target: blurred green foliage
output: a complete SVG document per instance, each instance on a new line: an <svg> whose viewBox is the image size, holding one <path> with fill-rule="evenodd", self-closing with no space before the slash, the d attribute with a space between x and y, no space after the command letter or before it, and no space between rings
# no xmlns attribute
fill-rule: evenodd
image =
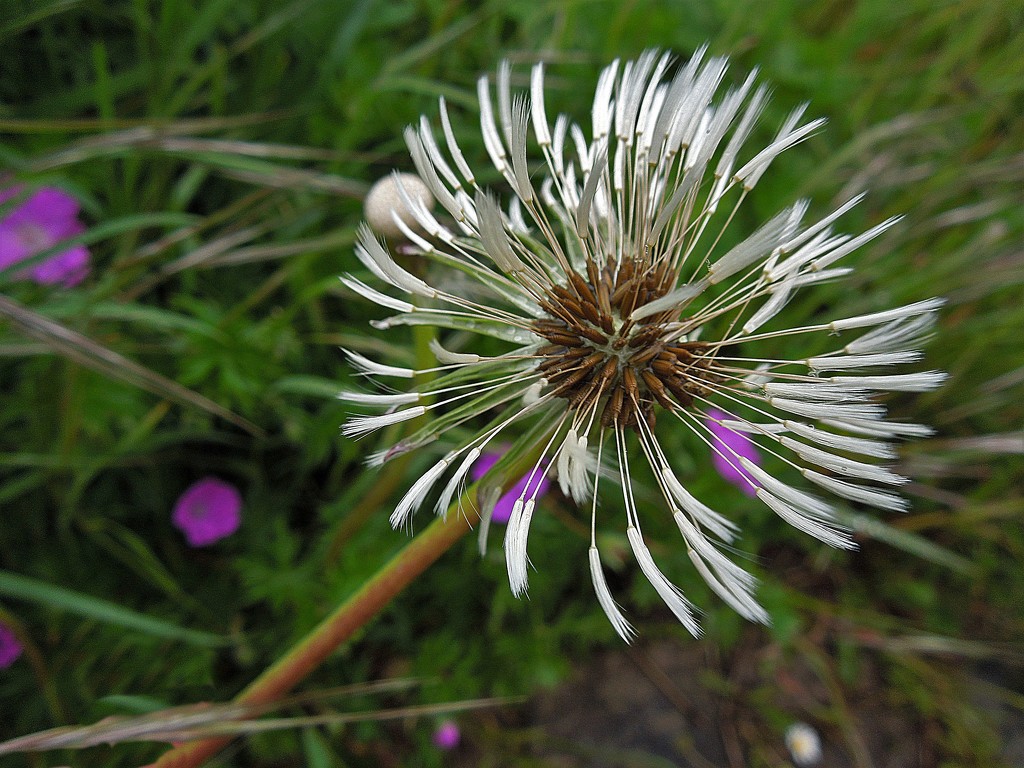
<svg viewBox="0 0 1024 768"><path fill-rule="evenodd" d="M685 56L706 40L742 73L757 65L775 92L762 126L763 139L797 102L830 119L828 129L778 161L744 212L740 231L805 194L818 214L865 187L872 195L843 225L847 232L903 212L900 228L858 254L854 280L814 292L786 310L797 319L822 310L868 311L935 295L951 299L928 363L951 372L950 384L931 396L893 398L894 414L938 426L937 438L907 447L902 468L914 478L915 512L866 534L860 553L832 553L747 505L683 436L666 438L673 455L693 456L687 475L694 492L741 522L774 627L753 629L719 604L679 557L670 519L649 524L667 571L706 612L704 644L728 659L769 647L762 687L724 691L753 712L765 745L797 714L779 704L771 679L788 657L813 658L822 677L855 688L870 666L891 705L928 725L935 765L992 765L999 746L993 722L973 713L967 687L947 685L972 659L1019 669L1024 621L1022 438L1024 368L1020 191L1024 177L1024 10L1020 2L794 2L551 0L280 2L265 0L4 0L0 23L0 173L27 185L59 185L82 201L94 266L89 280L69 292L4 278L0 290L28 311L72 330L192 393L178 396L119 371L71 361L55 346L0 320L0 601L0 616L26 641L27 654L0 677L0 737L127 712L140 695L150 707L228 699L396 552L406 539L387 525L389 507L428 457L415 457L402 476L365 469L363 459L378 443L340 438L345 409L330 397L351 373L337 348L412 350L400 332L377 339L365 323L379 311L342 289L335 275L357 267L350 250L365 187L394 168L410 169L400 132L444 97L452 104L463 150L489 183L474 110L476 78L508 55L523 80L528 61L551 61L549 107L585 120L597 72L609 60L659 45ZM406 701L451 702L491 695L522 695L557 683L598 649L620 647L592 597L585 566L587 542L570 503L552 495L533 527L531 600L511 598L496 536L482 561L472 541L461 543L307 683L309 690L403 674L425 681ZM371 724L261 735L226 759L232 765L378 765L382 743L412 764L439 765L426 719L404 728ZM236 535L206 550L190 550L169 520L175 498L207 473L237 484L244 496L243 525ZM535 764L523 723L483 719L474 732L481 765ZM611 576L647 637L682 635L626 557ZM51 756L66 765L137 765L161 748L124 746ZM851 726L849 712L835 700L812 715L840 741ZM325 705L325 711L381 707L389 702L368 695ZM749 764L773 764L785 755L753 740ZM92 599L161 624L114 621ZM609 524L601 549L613 554L627 549L616 525ZM897 641L924 635L946 638L938 650ZM201 397L235 413L234 424L209 411ZM39 589L18 592L16 576L32 579ZM941 553L967 559L966 573ZM372 489L384 503L366 507Z"/></svg>

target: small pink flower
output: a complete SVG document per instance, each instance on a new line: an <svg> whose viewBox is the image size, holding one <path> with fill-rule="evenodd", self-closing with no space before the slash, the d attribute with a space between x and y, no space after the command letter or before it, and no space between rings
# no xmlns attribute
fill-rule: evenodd
<svg viewBox="0 0 1024 768"><path fill-rule="evenodd" d="M450 720L446 720L439 725L432 735L432 742L438 748L445 751L449 751L457 747L461 739L461 733L456 723Z"/></svg>
<svg viewBox="0 0 1024 768"><path fill-rule="evenodd" d="M550 482L546 476L541 476L540 470L534 475L531 481L532 470L517 481L498 501L492 513L491 520L496 523L507 523L510 518L514 504L526 491L529 482L529 489L526 495L527 499L544 495L548 490ZM481 479L502 456L502 453L492 452L486 452L475 462L470 472L471 476L474 481Z"/></svg>
<svg viewBox="0 0 1024 768"><path fill-rule="evenodd" d="M8 668L18 659L22 652L23 646L11 629L5 624L0 621L0 669L4 669Z"/></svg>
<svg viewBox="0 0 1024 768"><path fill-rule="evenodd" d="M734 431L719 422L733 418L728 414L712 407L707 413L706 423L712 433L712 459L714 467L722 477L749 496L755 496L759 485L739 462L739 457L745 458L757 465L761 466L761 457L754 443L746 434Z"/></svg>
<svg viewBox="0 0 1024 768"><path fill-rule="evenodd" d="M74 198L57 188L43 186L7 214L0 222L0 271L21 262L65 239L82 233L85 228L78 220L79 204ZM61 284L66 287L74 286L83 280L89 271L89 253L85 245L74 245L19 274L17 279L30 279L41 284ZM0 204L20 193L21 187L15 186L0 190Z"/></svg>
<svg viewBox="0 0 1024 768"><path fill-rule="evenodd" d="M195 547L207 546L234 533L240 525L241 497L237 489L232 485L213 477L206 477L193 484L180 496L175 505L172 517L173 524L183 532L190 546Z"/></svg>

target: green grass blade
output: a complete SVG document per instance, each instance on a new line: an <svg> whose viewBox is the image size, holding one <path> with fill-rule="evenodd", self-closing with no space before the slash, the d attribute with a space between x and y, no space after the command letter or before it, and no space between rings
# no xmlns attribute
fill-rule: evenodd
<svg viewBox="0 0 1024 768"><path fill-rule="evenodd" d="M4 38L23 32L50 17L58 15L71 9L75 6L82 4L83 0L57 0L48 4L38 3L32 12L12 18L5 18L0 26L0 41Z"/></svg>
<svg viewBox="0 0 1024 768"><path fill-rule="evenodd" d="M169 622L142 614L111 602L7 571L0 571L0 594L9 598L29 601L105 623L119 626L153 636L182 641L197 646L213 648L228 645L227 639L213 633L185 628Z"/></svg>
<svg viewBox="0 0 1024 768"><path fill-rule="evenodd" d="M316 376L308 375L293 375L277 380L272 386L272 390L279 393L333 399L337 397L341 387L337 381Z"/></svg>

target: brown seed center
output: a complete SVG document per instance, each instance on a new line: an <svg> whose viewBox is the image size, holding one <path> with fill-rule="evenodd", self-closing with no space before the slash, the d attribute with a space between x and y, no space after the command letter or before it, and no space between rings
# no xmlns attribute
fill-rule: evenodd
<svg viewBox="0 0 1024 768"><path fill-rule="evenodd" d="M541 360L538 367L556 396L564 398L575 411L587 412L599 407L601 426L639 429L640 418L653 429L656 403L671 411L691 406L695 396L704 392L706 382L711 378L709 344L669 340L679 318L671 311L657 313L635 322L629 318L634 309L668 293L675 275L664 266L653 267L644 263L625 262L614 272L609 265L600 270L588 260L586 277L571 270L567 286L553 286L541 304L549 316L534 322L533 331L549 342L536 353Z"/></svg>

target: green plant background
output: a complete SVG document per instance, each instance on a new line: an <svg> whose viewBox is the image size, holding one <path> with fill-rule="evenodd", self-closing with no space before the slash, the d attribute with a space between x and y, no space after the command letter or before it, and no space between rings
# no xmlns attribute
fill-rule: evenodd
<svg viewBox="0 0 1024 768"><path fill-rule="evenodd" d="M1021 192L1024 175L1024 6L1015 2L837 2L518 0L188 1L0 0L0 171L24 183L61 186L81 200L94 267L87 282L66 292L1 277L0 291L19 308L0 319L0 617L24 639L27 653L0 677L0 737L186 703L226 701L395 553L407 540L386 523L390 507L432 457L415 455L399 477L364 468L377 437L354 442L339 436L347 409L332 398L351 374L339 345L413 360L409 337L375 335L366 322L379 311L342 288L336 275L358 267L351 250L365 188L393 169L410 169L401 130L448 99L464 151L480 170L486 156L476 126L475 79L508 56L522 81L531 61L550 61L548 107L586 120L596 74L606 62L656 45L686 56L704 42L732 59L732 79L757 66L775 91L760 133L763 140L796 103L830 119L827 129L777 161L737 223L740 232L804 195L819 215L861 188L872 193L841 225L852 232L902 212L900 227L854 256L854 279L814 292L785 310L796 322L818 310L861 313L940 294L949 299L927 362L952 374L938 393L892 400L895 415L936 425L936 437L905 446L900 468L912 477L913 513L857 517L863 548L853 554L831 552L748 505L681 436L669 436L693 492L741 520L774 627L750 628L717 602L687 567L668 520L650 525L667 571L706 612L704 640L686 640L625 556L614 578L645 641L666 640L718 659L760 659L762 684L736 691L710 662L699 683L744 707L743 761L751 765L784 765L781 731L796 716L815 722L853 765L869 765L855 749L857 720L844 699L875 669L877 697L919 725L920 765L991 766L1010 760L1005 719L1024 712L1022 414L1024 285ZM393 677L415 678L419 684L401 696L350 696L279 713L342 712L545 692L620 645L594 601L585 568L587 541L571 503L552 495L533 526L531 599L512 599L499 546L480 558L471 539L458 545L303 686L306 691ZM222 758L224 765L439 765L448 760L429 744L436 716L400 722L298 729L250 738ZM467 765L556 765L558 751L585 760L530 721L530 706L513 704L461 717ZM240 532L209 549L190 550L169 520L175 498L208 473L236 483L245 498ZM155 758L165 747L119 745L6 759L13 765L132 766ZM782 705L776 672L792 657L805 658L836 693L811 712ZM25 332L38 317L73 330L93 343L60 346L52 334ZM139 364L143 373L101 363L104 348ZM602 548L624 553L624 535L610 522ZM623 765L665 765L633 752ZM996 705L978 703L979 680Z"/></svg>

